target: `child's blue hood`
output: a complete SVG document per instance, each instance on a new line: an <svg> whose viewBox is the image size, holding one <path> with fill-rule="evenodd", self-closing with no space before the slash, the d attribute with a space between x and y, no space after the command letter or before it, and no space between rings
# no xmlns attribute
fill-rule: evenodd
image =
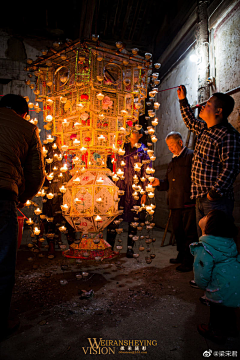
<svg viewBox="0 0 240 360"><path fill-rule="evenodd" d="M199 245L201 244L205 249L207 251L214 257L215 261L219 262L223 260L226 260L226 258L234 258L238 257L238 261L240 262L240 255L238 255L237 247L235 242L234 242L233 238L227 238L219 237L211 235L205 235L200 237L199 241Z"/></svg>

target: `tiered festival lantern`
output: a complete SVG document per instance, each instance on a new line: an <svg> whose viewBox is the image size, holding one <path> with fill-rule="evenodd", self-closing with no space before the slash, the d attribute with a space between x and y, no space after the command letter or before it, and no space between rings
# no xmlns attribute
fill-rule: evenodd
<svg viewBox="0 0 240 360"><path fill-rule="evenodd" d="M118 50L101 43L97 41L76 42L67 44L57 49L51 49L36 61L28 66L27 71L34 71L36 82L34 90L37 102L43 102L43 112L46 134L45 144L54 141L54 136L64 159L71 155L73 168L71 171L72 177L70 181L62 187L63 198L62 211L65 218L73 228L91 240L95 238L115 218L119 215L118 204L120 192L118 188L110 178L111 172L107 167L107 157L111 157L113 164L113 172L116 173L115 162L117 154L122 155L125 139L133 127L138 126L139 116L145 113L145 100L147 96L147 84L151 66L151 54L147 53L143 56L138 56L138 49L134 49L130 52L126 51L120 42L116 44ZM64 254L68 256L81 257L83 250L80 243ZM60 170L58 177L69 169L66 162ZM54 171L47 174L48 181L54 180Z"/></svg>

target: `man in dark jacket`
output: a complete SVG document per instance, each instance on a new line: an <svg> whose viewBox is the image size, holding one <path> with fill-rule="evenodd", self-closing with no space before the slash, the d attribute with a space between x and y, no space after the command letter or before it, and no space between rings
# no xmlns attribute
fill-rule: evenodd
<svg viewBox="0 0 240 360"><path fill-rule="evenodd" d="M166 142L169 149L173 154L173 157L170 163L169 163L165 179L161 180L155 179L152 185L157 187L158 190L163 191L168 191L168 203L172 218L173 229L177 244L178 255L176 259L170 259L170 263L182 263L176 269L182 272L192 271L193 257L190 252L189 245L190 243L198 241L195 211L195 202L190 199L191 191L191 170L193 154L193 151L183 146L183 143L181 134L177 132L170 132L166 138Z"/></svg>
<svg viewBox="0 0 240 360"><path fill-rule="evenodd" d="M25 99L18 95L8 94L3 97L0 103L0 209L0 297L1 301L0 314L0 340L11 334L14 329L9 328L8 322L8 318L13 286L15 279L15 270L18 230L17 211L17 207L23 207L25 202L32 197L38 192L42 185L44 180L44 165L42 153L42 148L37 127L24 119L28 112L28 105Z"/></svg>

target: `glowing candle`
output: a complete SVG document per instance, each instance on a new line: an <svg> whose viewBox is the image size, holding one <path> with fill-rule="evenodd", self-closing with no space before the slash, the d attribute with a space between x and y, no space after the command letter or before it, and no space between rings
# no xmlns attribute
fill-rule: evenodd
<svg viewBox="0 0 240 360"><path fill-rule="evenodd" d="M99 184L103 184L104 180L100 177L100 178L96 180L96 183Z"/></svg>
<svg viewBox="0 0 240 360"><path fill-rule="evenodd" d="M54 161L53 160L52 158L48 158L47 160L46 158L46 161L49 165L50 164Z"/></svg>
<svg viewBox="0 0 240 360"><path fill-rule="evenodd" d="M39 215L43 212L39 209L41 208L38 208L33 212L37 215Z"/></svg>
<svg viewBox="0 0 240 360"><path fill-rule="evenodd" d="M59 229L59 231L63 232L67 230L65 226L60 226Z"/></svg>
<svg viewBox="0 0 240 360"><path fill-rule="evenodd" d="M26 220L27 225L32 225L33 223L33 221L30 217L29 220Z"/></svg>
<svg viewBox="0 0 240 360"><path fill-rule="evenodd" d="M61 193L65 193L67 189L63 186L65 185L62 185L59 189Z"/></svg>
<svg viewBox="0 0 240 360"><path fill-rule="evenodd" d="M98 222L102 221L102 219L98 214L95 218L95 221Z"/></svg>
<svg viewBox="0 0 240 360"><path fill-rule="evenodd" d="M35 235L39 235L40 233L40 228L39 230L36 226L34 229L34 233Z"/></svg>
<svg viewBox="0 0 240 360"><path fill-rule="evenodd" d="M47 179L51 181L54 177L54 175L55 174L51 173L47 175Z"/></svg>
<svg viewBox="0 0 240 360"><path fill-rule="evenodd" d="M67 211L69 207L68 206L67 204L65 204L61 205L62 212L63 211Z"/></svg>
<svg viewBox="0 0 240 360"><path fill-rule="evenodd" d="M152 136L151 137L151 141L154 143L158 141L158 138L154 135Z"/></svg>
<svg viewBox="0 0 240 360"><path fill-rule="evenodd" d="M99 101L103 100L104 96L102 93L98 93L96 96L98 100L101 100Z"/></svg>
<svg viewBox="0 0 240 360"><path fill-rule="evenodd" d="M53 119L54 118L50 115L47 115L46 118L46 122L51 122Z"/></svg>
<svg viewBox="0 0 240 360"><path fill-rule="evenodd" d="M49 193L45 196L49 199L51 199L55 196L54 195L53 193Z"/></svg>
<svg viewBox="0 0 240 360"><path fill-rule="evenodd" d="M65 172L69 170L68 169L66 162L63 167L60 168L61 172Z"/></svg>
<svg viewBox="0 0 240 360"><path fill-rule="evenodd" d="M77 178L73 179L74 184L79 184L80 182L80 178L78 176Z"/></svg>
<svg viewBox="0 0 240 360"><path fill-rule="evenodd" d="M68 150L68 146L66 145L62 145L61 149L64 151L67 151Z"/></svg>
<svg viewBox="0 0 240 360"><path fill-rule="evenodd" d="M43 146L42 150L44 158L45 156L46 158L48 151L48 150Z"/></svg>
<svg viewBox="0 0 240 360"><path fill-rule="evenodd" d="M25 204L26 207L27 205L27 207L31 205L31 201L29 200L27 200Z"/></svg>
<svg viewBox="0 0 240 360"><path fill-rule="evenodd" d="M80 145L80 140L76 139L74 139L73 144L73 145L78 146Z"/></svg>
<svg viewBox="0 0 240 360"><path fill-rule="evenodd" d="M159 125L158 124L158 118L154 118L153 122L152 120L152 125L155 126Z"/></svg>
<svg viewBox="0 0 240 360"><path fill-rule="evenodd" d="M50 142L50 143L54 141L54 137L53 137L50 135L47 136L47 141Z"/></svg>

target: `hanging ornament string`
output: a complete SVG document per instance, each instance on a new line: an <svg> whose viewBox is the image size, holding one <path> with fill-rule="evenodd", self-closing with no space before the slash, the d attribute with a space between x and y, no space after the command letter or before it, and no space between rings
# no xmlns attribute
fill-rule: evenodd
<svg viewBox="0 0 240 360"><path fill-rule="evenodd" d="M158 90L158 93L161 92L173 89L178 88L179 88L180 84L179 86L177 86L170 88L162 90ZM186 84L185 86L186 86L190 84Z"/></svg>
<svg viewBox="0 0 240 360"><path fill-rule="evenodd" d="M25 219L29 220L28 217L27 217L17 208L18 211L23 215Z"/></svg>

